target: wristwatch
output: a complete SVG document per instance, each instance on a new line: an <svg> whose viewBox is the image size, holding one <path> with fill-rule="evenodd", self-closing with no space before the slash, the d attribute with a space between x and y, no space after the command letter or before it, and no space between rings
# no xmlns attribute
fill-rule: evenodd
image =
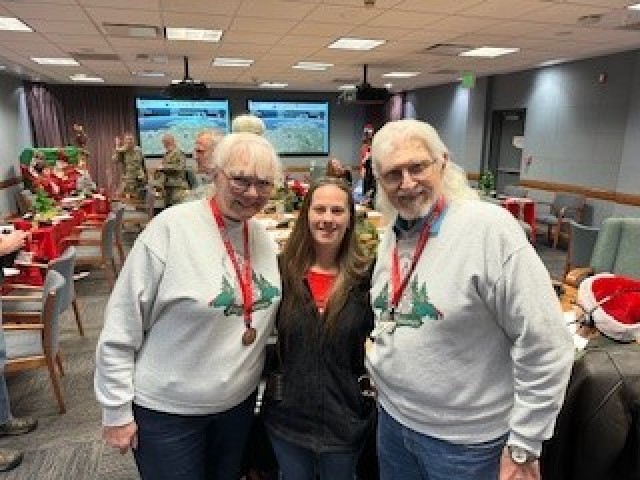
<svg viewBox="0 0 640 480"><path fill-rule="evenodd" d="M510 457L513 462L518 465L522 465L537 460L538 458L537 456L525 449L517 446L509 445L508 449Z"/></svg>

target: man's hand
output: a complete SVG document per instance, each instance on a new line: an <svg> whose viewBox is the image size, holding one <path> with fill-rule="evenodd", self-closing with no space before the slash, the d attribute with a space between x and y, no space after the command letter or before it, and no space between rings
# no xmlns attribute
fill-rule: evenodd
<svg viewBox="0 0 640 480"><path fill-rule="evenodd" d="M541 480L539 465L539 461L538 460L525 463L526 464L516 464L512 459L506 446L501 457L500 466L499 480Z"/></svg>
<svg viewBox="0 0 640 480"><path fill-rule="evenodd" d="M12 232L7 234L0 234L0 256L6 255L10 253L20 249L24 247L26 240L30 233L24 231L16 230Z"/></svg>
<svg viewBox="0 0 640 480"><path fill-rule="evenodd" d="M103 438L108 445L118 449L121 454L126 454L129 448L136 449L138 440L137 435L137 425L134 420L128 424L120 426L103 426Z"/></svg>

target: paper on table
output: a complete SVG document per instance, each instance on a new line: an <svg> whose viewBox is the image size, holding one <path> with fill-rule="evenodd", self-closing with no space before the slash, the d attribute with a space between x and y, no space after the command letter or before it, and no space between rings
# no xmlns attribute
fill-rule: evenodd
<svg viewBox="0 0 640 480"><path fill-rule="evenodd" d="M15 268L9 267L3 267L3 275L6 277L18 275L20 272L20 270Z"/></svg>

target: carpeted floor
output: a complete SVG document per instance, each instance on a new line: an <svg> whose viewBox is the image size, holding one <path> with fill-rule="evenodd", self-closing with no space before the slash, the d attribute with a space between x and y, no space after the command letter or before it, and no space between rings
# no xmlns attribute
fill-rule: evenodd
<svg viewBox="0 0 640 480"><path fill-rule="evenodd" d="M108 288L100 271L77 283L77 290L86 337L80 337L71 316L65 316L62 322L61 343L64 358L65 376L62 382L68 412L63 415L58 414L46 368L18 374L7 379L14 415L33 415L39 419L39 428L28 435L0 439L0 447L18 448L25 452L23 464L11 472L0 475L0 479L15 480L122 480L139 478L131 455L122 455L103 445L100 436L100 410L94 398L93 389L94 348L102 325L102 317L108 294ZM558 279L562 275L566 253L539 246L538 251L553 277Z"/></svg>

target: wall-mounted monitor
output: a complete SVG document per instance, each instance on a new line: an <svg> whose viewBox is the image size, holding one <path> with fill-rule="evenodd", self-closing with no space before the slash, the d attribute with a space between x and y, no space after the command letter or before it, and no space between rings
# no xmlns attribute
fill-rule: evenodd
<svg viewBox="0 0 640 480"><path fill-rule="evenodd" d="M195 138L199 131L208 128L214 128L228 134L229 128L229 100L188 100L150 99L136 98L136 105L137 123L141 148L145 156L160 156L164 154L164 149L162 143L162 136L166 133L171 133L175 136L179 149L186 153L192 153Z"/></svg>
<svg viewBox="0 0 640 480"><path fill-rule="evenodd" d="M297 155L301 156L322 155L329 155L329 102L266 101L256 100L248 100L248 111L261 118L266 126L266 137L272 142L279 154L284 155Z"/></svg>

